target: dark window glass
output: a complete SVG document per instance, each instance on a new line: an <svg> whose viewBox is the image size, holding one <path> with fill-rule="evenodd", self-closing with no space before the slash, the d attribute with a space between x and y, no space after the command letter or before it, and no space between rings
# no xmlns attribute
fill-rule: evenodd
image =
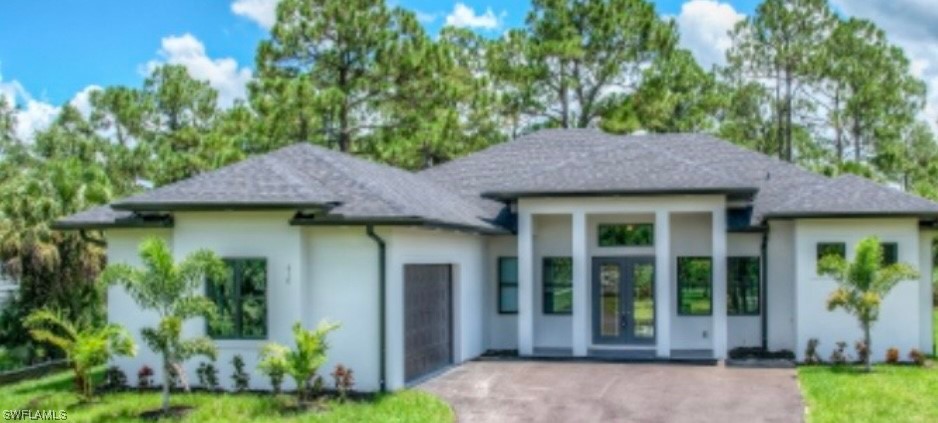
<svg viewBox="0 0 938 423"><path fill-rule="evenodd" d="M209 325L207 331L210 337L225 339L258 339L265 338L267 333L267 303L266 299L267 279L266 259L224 259L229 269L229 278L221 283L208 283L206 288L208 297L217 304L219 316L218 322Z"/></svg>
<svg viewBox="0 0 938 423"><path fill-rule="evenodd" d="M654 243L654 225L649 223L641 224L600 224L598 227L598 242L600 247L644 246L652 246Z"/></svg>
<svg viewBox="0 0 938 423"><path fill-rule="evenodd" d="M760 311L760 262L759 257L729 257L728 262L727 274L728 280L727 292L728 298L727 309L728 315L758 315Z"/></svg>
<svg viewBox="0 0 938 423"><path fill-rule="evenodd" d="M518 289L518 270L516 257L500 257L498 260L498 313L511 314L517 313L518 301L517 297Z"/></svg>
<svg viewBox="0 0 938 423"><path fill-rule="evenodd" d="M846 258L846 244L841 242L823 242L817 244L817 264L825 257L829 255L836 255L842 258Z"/></svg>
<svg viewBox="0 0 938 423"><path fill-rule="evenodd" d="M568 257L545 257L543 260L543 310L545 314L568 314L572 312L572 258Z"/></svg>
<svg viewBox="0 0 938 423"><path fill-rule="evenodd" d="M898 244L894 242L889 242L885 243L881 243L881 245L883 256L883 265L890 265L898 263Z"/></svg>
<svg viewBox="0 0 938 423"><path fill-rule="evenodd" d="M678 257L677 261L678 275L678 313L682 315L711 315L712 311L712 259L708 257Z"/></svg>

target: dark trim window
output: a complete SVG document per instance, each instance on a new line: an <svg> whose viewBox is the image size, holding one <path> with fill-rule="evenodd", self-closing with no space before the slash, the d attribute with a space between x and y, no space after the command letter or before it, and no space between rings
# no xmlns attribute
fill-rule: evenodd
<svg viewBox="0 0 938 423"><path fill-rule="evenodd" d="M570 314L572 311L572 257L545 257L543 260L543 310L544 314Z"/></svg>
<svg viewBox="0 0 938 423"><path fill-rule="evenodd" d="M598 245L601 247L625 247L648 246L654 245L654 225L650 223L638 223L634 224L602 224L598 225Z"/></svg>
<svg viewBox="0 0 938 423"><path fill-rule="evenodd" d="M894 264L898 263L898 244L894 242L885 242L881 243L881 247L883 256L883 264L888 266Z"/></svg>
<svg viewBox="0 0 938 423"><path fill-rule="evenodd" d="M727 264L727 311L729 315L760 315L760 257L729 257Z"/></svg>
<svg viewBox="0 0 938 423"><path fill-rule="evenodd" d="M677 257L677 272L678 276L677 285L678 314L690 316L708 316L712 314L712 257Z"/></svg>
<svg viewBox="0 0 938 423"><path fill-rule="evenodd" d="M206 295L218 306L219 320L213 324L208 325L207 332L210 337L218 339L265 339L267 334L267 264L264 258L230 258L223 260L230 270L228 279L220 283L206 283Z"/></svg>
<svg viewBox="0 0 938 423"><path fill-rule="evenodd" d="M821 260L825 257L829 255L836 255L842 258L846 259L846 244L842 242L821 242L817 244L817 256L816 254L817 263L819 264Z"/></svg>
<svg viewBox="0 0 938 423"><path fill-rule="evenodd" d="M516 314L518 311L518 268L517 257L498 257L498 312L501 314Z"/></svg>

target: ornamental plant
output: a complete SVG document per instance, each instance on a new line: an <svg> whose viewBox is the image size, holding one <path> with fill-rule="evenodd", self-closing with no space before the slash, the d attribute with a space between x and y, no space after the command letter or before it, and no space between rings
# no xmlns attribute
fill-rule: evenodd
<svg viewBox="0 0 938 423"><path fill-rule="evenodd" d="M339 323L321 321L314 330L304 329L300 323L296 322L293 327L294 338L296 346L292 349L275 343L266 344L262 352L259 368L269 376L271 369L277 371L282 370L293 379L297 387L297 399L301 403L307 400L318 370L327 360L328 344L326 338L328 334L339 327Z"/></svg>
<svg viewBox="0 0 938 423"><path fill-rule="evenodd" d="M827 304L829 310L841 309L856 317L864 335L863 341L867 349L872 351L871 328L878 319L882 301L899 281L915 279L919 275L911 266L905 263L885 264L880 240L874 236L862 239L857 245L855 259L851 262L838 255L830 255L823 257L819 263L820 274L831 277L837 282L838 288L830 294ZM865 368L868 372L872 370L871 355L867 354L865 361Z"/></svg>

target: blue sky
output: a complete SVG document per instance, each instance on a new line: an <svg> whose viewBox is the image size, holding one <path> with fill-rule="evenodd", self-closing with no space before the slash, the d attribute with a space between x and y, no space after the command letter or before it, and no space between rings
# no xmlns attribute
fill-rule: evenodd
<svg viewBox="0 0 938 423"><path fill-rule="evenodd" d="M252 76L255 47L267 34L276 0L3 0L0 4L0 94L14 101L19 110L20 133L27 136L52 121L60 105L68 102L87 108L87 93L102 86L119 85L140 86L148 68L166 62L184 65L196 78L206 80L220 91L223 106L245 96L244 85ZM932 0L830 0L836 9L843 13L871 19L885 29L893 42L905 48L912 60L914 71L934 88L938 87L938 8L933 7ZM654 0L660 13L678 20L683 46L691 50L704 66L720 63L728 43L726 32L736 21L753 12L758 0ZM530 0L387 0L391 3L413 10L432 34L447 24L472 27L481 33L496 36L506 29L522 25ZM938 97L933 88L928 111L938 117Z"/></svg>

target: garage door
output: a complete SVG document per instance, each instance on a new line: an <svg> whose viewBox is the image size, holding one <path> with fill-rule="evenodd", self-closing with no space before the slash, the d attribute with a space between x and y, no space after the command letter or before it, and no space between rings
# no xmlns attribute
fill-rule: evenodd
<svg viewBox="0 0 938 423"><path fill-rule="evenodd" d="M405 379L409 382L443 368L452 362L452 298L451 271L449 265L405 265Z"/></svg>

